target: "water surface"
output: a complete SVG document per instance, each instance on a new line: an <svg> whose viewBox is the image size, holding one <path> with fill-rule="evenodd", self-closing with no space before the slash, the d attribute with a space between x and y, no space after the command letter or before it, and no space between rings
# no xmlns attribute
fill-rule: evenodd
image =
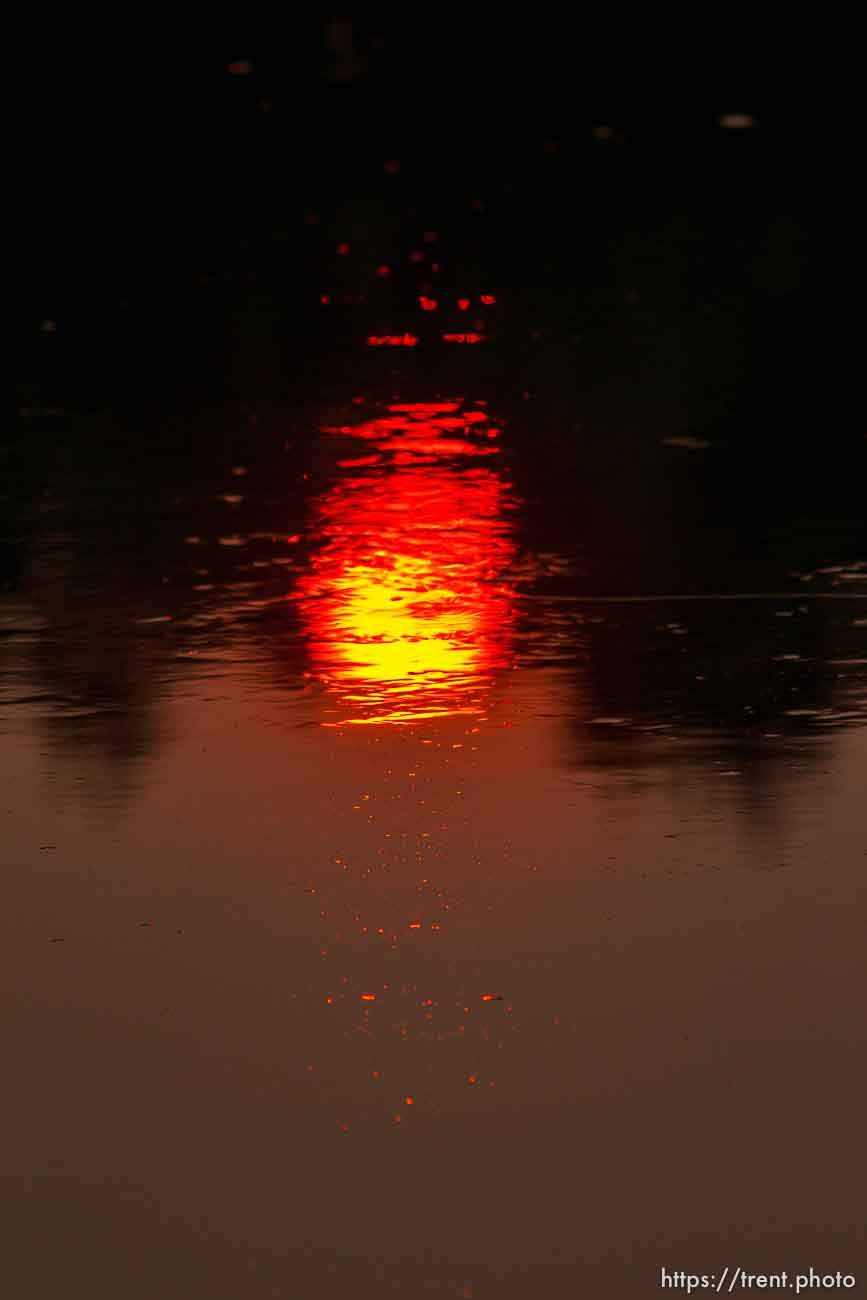
<svg viewBox="0 0 867 1300"><path fill-rule="evenodd" d="M66 417L27 411L5 437L0 757L3 779L5 1072L8 1295L41 1297L411 1297L637 1296L656 1289L660 1268L863 1269L864 770L867 759L867 557L859 454L794 453L593 424L565 381L532 392L482 363L383 359L376 348L354 353L344 378L298 377L291 399Z"/></svg>

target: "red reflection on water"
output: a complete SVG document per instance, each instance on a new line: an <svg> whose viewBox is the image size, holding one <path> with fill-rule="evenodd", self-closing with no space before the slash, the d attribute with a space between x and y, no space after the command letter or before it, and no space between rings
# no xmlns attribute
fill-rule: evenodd
<svg viewBox="0 0 867 1300"><path fill-rule="evenodd" d="M374 335L368 336L366 341L368 345L373 346L414 347L418 342L418 338L409 333L405 333L402 335Z"/></svg>
<svg viewBox="0 0 867 1300"><path fill-rule="evenodd" d="M314 532L321 546L295 593L306 624L313 672L335 697L328 725L412 723L423 719L484 712L484 702L495 673L508 662L511 637L513 590L502 580L515 551L511 518L514 500L504 479L487 461L500 450L492 443L486 413L453 403L391 405L386 416L325 432L361 439L378 454L339 461L343 476L315 503Z"/></svg>

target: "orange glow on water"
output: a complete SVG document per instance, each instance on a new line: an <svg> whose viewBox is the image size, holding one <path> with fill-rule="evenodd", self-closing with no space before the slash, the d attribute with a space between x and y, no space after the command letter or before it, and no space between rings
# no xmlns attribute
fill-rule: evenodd
<svg viewBox="0 0 867 1300"><path fill-rule="evenodd" d="M319 550L298 585L297 598L306 624L313 672L333 697L328 725L369 724L409 724L426 719L484 712L484 700L496 672L509 661L513 595L503 576L514 554L510 490L490 461L500 450L490 439L484 411L463 411L461 403L393 404L382 417L326 431L363 440L378 455L340 460L340 478L314 505Z"/></svg>

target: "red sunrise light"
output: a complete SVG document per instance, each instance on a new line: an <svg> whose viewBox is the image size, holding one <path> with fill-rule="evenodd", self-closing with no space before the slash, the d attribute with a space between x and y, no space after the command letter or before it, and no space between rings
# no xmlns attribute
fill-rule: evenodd
<svg viewBox="0 0 867 1300"><path fill-rule="evenodd" d="M333 486L315 501L309 536L313 547L306 572L297 582L296 597L306 629L311 666L330 698L325 725L410 725L418 721L463 714L482 715L493 678L510 659L513 595L501 578L514 553L508 486L489 465L499 452L487 437L486 415L456 402L392 404L384 415L331 429L334 436L359 438L374 455L344 459ZM428 928L418 917L408 920L407 930L420 932Z"/></svg>

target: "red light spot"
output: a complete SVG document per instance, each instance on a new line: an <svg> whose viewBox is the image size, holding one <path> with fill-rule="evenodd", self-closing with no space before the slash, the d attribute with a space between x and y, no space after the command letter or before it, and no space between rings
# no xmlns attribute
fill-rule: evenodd
<svg viewBox="0 0 867 1300"><path fill-rule="evenodd" d="M340 459L337 464L341 468L351 468L368 466L379 463L381 457L377 454L366 457L350 458Z"/></svg>
<svg viewBox="0 0 867 1300"><path fill-rule="evenodd" d="M437 309L438 305L438 301L423 295L419 297L419 304L424 311L433 311Z"/></svg>
<svg viewBox="0 0 867 1300"><path fill-rule="evenodd" d="M444 341L453 343L476 344L482 342L482 335L472 332L470 333L444 333L442 337Z"/></svg>
<svg viewBox="0 0 867 1300"><path fill-rule="evenodd" d="M337 254L343 256L348 255L350 251L350 245L344 242L338 245L336 249Z"/></svg>
<svg viewBox="0 0 867 1300"><path fill-rule="evenodd" d="M331 301L331 295L322 293L324 294L320 294L319 300L321 305L330 305Z"/></svg>
<svg viewBox="0 0 867 1300"><path fill-rule="evenodd" d="M289 544L297 544L300 540L300 534L294 534L289 536L286 539Z"/></svg>
<svg viewBox="0 0 867 1300"><path fill-rule="evenodd" d="M487 993L482 995L482 1002L489 1002L497 1000L502 1000L502 995L489 993Z"/></svg>
<svg viewBox="0 0 867 1300"><path fill-rule="evenodd" d="M328 996L327 996L325 1000L328 1005L332 1005L334 1002L334 997L330 995Z"/></svg>
<svg viewBox="0 0 867 1300"><path fill-rule="evenodd" d="M425 253L419 250L412 250L408 256L410 261L417 263L423 262L425 259Z"/></svg>
<svg viewBox="0 0 867 1300"><path fill-rule="evenodd" d="M376 276L380 278L386 278L390 276L391 272L390 266L386 265L379 265L376 270Z"/></svg>
<svg viewBox="0 0 867 1300"><path fill-rule="evenodd" d="M471 1074L467 1076L467 1083L472 1086L478 1082L478 1078L475 1074Z"/></svg>
<svg viewBox="0 0 867 1300"><path fill-rule="evenodd" d="M457 304L460 310L464 311L468 310L471 304L471 300L467 298L460 298L457 300Z"/></svg>
<svg viewBox="0 0 867 1300"><path fill-rule="evenodd" d="M481 294L480 300L483 304L488 305L494 304L496 301L496 297L491 294Z"/></svg>
<svg viewBox="0 0 867 1300"><path fill-rule="evenodd" d="M350 1127L349 1123L345 1122L340 1122L339 1127L342 1132L347 1133L350 1131Z"/></svg>
<svg viewBox="0 0 867 1300"><path fill-rule="evenodd" d="M234 76L246 76L250 75L253 69L252 62L243 60L229 63L226 70L229 75Z"/></svg>
<svg viewBox="0 0 867 1300"><path fill-rule="evenodd" d="M368 336L366 343L371 346L412 347L418 343L418 338L408 333L403 335L390 335L378 336L374 335Z"/></svg>
<svg viewBox="0 0 867 1300"><path fill-rule="evenodd" d="M396 160L390 160L384 163L384 169L391 174L396 174L400 169L400 163Z"/></svg>
<svg viewBox="0 0 867 1300"><path fill-rule="evenodd" d="M402 413L412 413L418 420L427 421L430 417L457 412L461 405L457 402L437 402L431 403L413 402L411 403L394 403L389 405L388 411Z"/></svg>
<svg viewBox="0 0 867 1300"><path fill-rule="evenodd" d="M438 232L428 231L423 234L423 239L425 243L434 243L438 241L439 237Z"/></svg>
<svg viewBox="0 0 867 1300"><path fill-rule="evenodd" d="M368 1002L376 1001L376 995L372 993L365 993L361 995L361 1000Z"/></svg>
<svg viewBox="0 0 867 1300"><path fill-rule="evenodd" d="M431 272L437 274L439 273L441 269L439 264L433 263L430 268Z"/></svg>
<svg viewBox="0 0 867 1300"><path fill-rule="evenodd" d="M378 1070L372 1070L371 1073L371 1077L376 1080L381 1077L381 1072Z"/></svg>
<svg viewBox="0 0 867 1300"><path fill-rule="evenodd" d="M419 921L409 922L409 929L420 929L422 923Z"/></svg>

